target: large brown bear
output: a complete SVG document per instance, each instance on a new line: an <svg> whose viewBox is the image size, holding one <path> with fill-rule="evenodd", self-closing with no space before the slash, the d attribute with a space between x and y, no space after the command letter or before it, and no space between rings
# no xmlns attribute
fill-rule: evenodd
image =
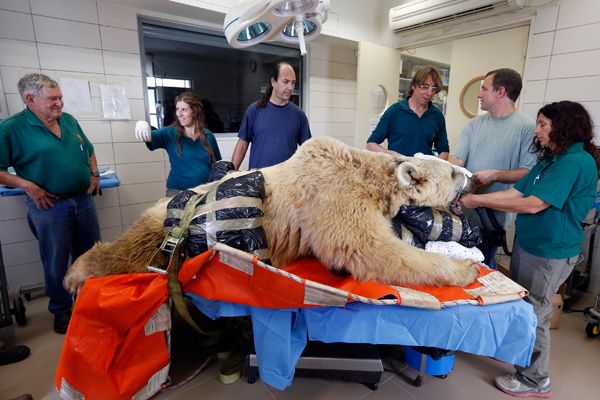
<svg viewBox="0 0 600 400"><path fill-rule="evenodd" d="M438 159L399 157L352 148L332 138L318 137L305 142L290 159L278 165L260 170L264 177L266 197L263 222L273 265L283 266L302 256L314 256L332 271L347 271L359 280L376 280L387 284L409 285L420 284L465 286L473 281L478 271L477 263L469 260L458 261L411 246L397 237L392 227L391 218L397 214L400 206L408 204L445 208L463 192L472 190L473 183L462 170ZM88 277L127 272L145 272L151 257L163 239L163 227L168 199L163 199L149 209L114 243L99 243L75 261L65 277L65 287L74 292ZM194 188L197 193L207 192L219 183L214 182ZM242 173L232 173L222 179L227 179Z"/></svg>

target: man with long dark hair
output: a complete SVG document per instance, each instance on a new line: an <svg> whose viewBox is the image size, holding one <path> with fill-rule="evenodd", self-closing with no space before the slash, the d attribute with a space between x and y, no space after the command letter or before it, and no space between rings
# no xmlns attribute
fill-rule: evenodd
<svg viewBox="0 0 600 400"><path fill-rule="evenodd" d="M249 168L261 168L271 166L284 161L291 157L299 145L311 137L307 116L300 108L290 101L296 82L296 75L291 65L285 62L280 62L272 70L268 89L261 99L248 107L243 118L238 135L239 139L234 150L232 162L237 170L244 158L250 143L252 143L250 154Z"/></svg>

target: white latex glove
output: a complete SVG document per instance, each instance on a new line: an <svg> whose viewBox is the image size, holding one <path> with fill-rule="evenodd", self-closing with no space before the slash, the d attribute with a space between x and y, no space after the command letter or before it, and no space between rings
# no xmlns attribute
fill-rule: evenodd
<svg viewBox="0 0 600 400"><path fill-rule="evenodd" d="M135 135L138 140L146 142L151 142L152 139L151 134L151 128L148 122L146 121L138 121L136 122L135 131Z"/></svg>

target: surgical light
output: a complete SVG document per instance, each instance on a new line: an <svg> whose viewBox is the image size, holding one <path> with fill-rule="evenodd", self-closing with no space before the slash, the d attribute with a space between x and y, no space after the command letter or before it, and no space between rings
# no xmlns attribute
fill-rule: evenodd
<svg viewBox="0 0 600 400"><path fill-rule="evenodd" d="M326 20L330 4L330 0L291 0L287 1L275 0L242 0L230 8L225 18L224 27L225 35L230 45L235 48L245 48L266 41L280 41L288 43L298 43L302 55L306 54L306 42L311 40L318 36L321 31L322 25Z"/></svg>

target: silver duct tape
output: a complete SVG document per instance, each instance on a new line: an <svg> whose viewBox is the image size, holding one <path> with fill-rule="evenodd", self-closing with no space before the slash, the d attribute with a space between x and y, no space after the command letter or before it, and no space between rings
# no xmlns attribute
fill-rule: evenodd
<svg viewBox="0 0 600 400"><path fill-rule="evenodd" d="M205 227L206 233L207 243L209 247L217 243L216 230L211 229L211 223L216 222L216 215L214 211L208 211L204 214L206 214L206 220ZM216 202L216 189L207 193L206 204L208 204ZM193 218L200 214L196 213Z"/></svg>
<svg viewBox="0 0 600 400"><path fill-rule="evenodd" d="M190 235L207 234L207 241L209 234L215 237L217 232L228 230L237 230L258 228L262 226L262 217L258 217L256 218L248 218L224 220L220 220L209 222L208 221L204 223L196 225L189 225ZM214 242L210 244L217 243Z"/></svg>
<svg viewBox="0 0 600 400"><path fill-rule="evenodd" d="M78 390L65 379L67 378L62 377L61 382L61 389L59 395L60 399L79 400L85 400L85 395Z"/></svg>
<svg viewBox="0 0 600 400"><path fill-rule="evenodd" d="M260 198L250 197L234 197L220 200L198 206L192 219L205 214L225 209L245 207L248 208L257 208L263 211L263 203ZM180 209L167 209L168 217L181 219L184 210Z"/></svg>
<svg viewBox="0 0 600 400"><path fill-rule="evenodd" d="M436 210L432 209L432 226L430 234L428 236L428 240L431 241L435 241L439 240L439 238L442 232L443 221L441 212L440 212Z"/></svg>
<svg viewBox="0 0 600 400"><path fill-rule="evenodd" d="M219 258L222 263L230 266L250 276L253 276L254 266L252 262L237 256L233 254L221 251L219 253Z"/></svg>
<svg viewBox="0 0 600 400"><path fill-rule="evenodd" d="M132 400L146 400L150 399L153 395L159 392L163 387L163 385L168 379L170 364L169 362L166 366L159 370L154 374L150 378L146 386L145 386L132 397Z"/></svg>
<svg viewBox="0 0 600 400"><path fill-rule="evenodd" d="M348 292L328 286L312 281L307 280L305 283L304 298L304 304L327 306L345 306L348 299Z"/></svg>
<svg viewBox="0 0 600 400"><path fill-rule="evenodd" d="M451 240L457 242L459 241L462 236L463 229L463 225L461 220L458 216L451 214L450 213L452 220L452 236Z"/></svg>
<svg viewBox="0 0 600 400"><path fill-rule="evenodd" d="M265 260L269 258L270 258L270 253L268 248L264 248L266 249L259 249L248 252L253 255L258 257L261 260Z"/></svg>
<svg viewBox="0 0 600 400"><path fill-rule="evenodd" d="M263 201L259 198L251 197L243 197L241 196L218 200L214 200L216 197L216 192L212 192L206 203L197 207L194 216L194 218L210 212L214 212L220 210L234 208L257 208L262 210Z"/></svg>

